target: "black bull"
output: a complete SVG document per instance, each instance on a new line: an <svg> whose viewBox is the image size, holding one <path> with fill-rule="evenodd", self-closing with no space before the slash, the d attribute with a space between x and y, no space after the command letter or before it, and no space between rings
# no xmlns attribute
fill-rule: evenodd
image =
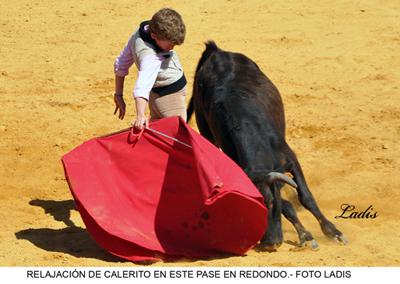
<svg viewBox="0 0 400 284"><path fill-rule="evenodd" d="M197 67L194 81L193 94L188 107L188 122L194 110L200 133L210 141L219 147L242 168L264 196L265 204L269 208L268 221L269 226L261 241L260 247L267 250L274 250L282 244L283 238L281 223L281 212L294 225L299 237L299 247L309 246L313 249L317 249L318 245L310 232L306 230L299 220L295 210L290 202L281 198L280 191L284 181L296 187L300 203L316 217L324 234L330 238L335 239L341 243L346 244L346 240L342 233L322 214L314 198L308 187L300 165L294 153L285 140L285 121L283 105L279 92L272 82L266 77L254 62L242 54L223 51L217 47L215 42L208 42ZM295 183L284 174L286 171L292 174Z"/></svg>

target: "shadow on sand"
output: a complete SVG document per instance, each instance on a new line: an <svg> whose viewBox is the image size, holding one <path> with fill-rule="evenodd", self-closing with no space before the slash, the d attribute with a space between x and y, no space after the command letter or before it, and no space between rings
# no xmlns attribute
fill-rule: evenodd
<svg viewBox="0 0 400 284"><path fill-rule="evenodd" d="M45 213L50 214L57 221L63 222L67 227L60 229L41 228L35 229L27 229L15 233L16 239L21 239L28 240L36 246L47 251L54 252L59 252L69 254L76 257L91 258L109 262L126 262L126 261L110 254L96 244L89 234L86 229L76 226L70 218L71 214L71 210L75 210L75 204L73 200L60 201L35 199L29 202L30 205L42 207L45 211Z"/></svg>

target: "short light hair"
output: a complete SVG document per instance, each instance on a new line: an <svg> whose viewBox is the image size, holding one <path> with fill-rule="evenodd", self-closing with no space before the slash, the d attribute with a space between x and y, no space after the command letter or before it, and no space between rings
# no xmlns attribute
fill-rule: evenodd
<svg viewBox="0 0 400 284"><path fill-rule="evenodd" d="M169 8L163 8L154 14L150 22L150 31L156 35L158 39L165 40L170 40L173 44L178 45L182 44L184 42L186 31L185 25L180 14L174 10Z"/></svg>

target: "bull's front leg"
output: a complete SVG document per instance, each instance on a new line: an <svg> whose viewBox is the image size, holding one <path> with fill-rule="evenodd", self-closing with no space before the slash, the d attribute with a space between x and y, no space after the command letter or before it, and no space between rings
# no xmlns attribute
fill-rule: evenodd
<svg viewBox="0 0 400 284"><path fill-rule="evenodd" d="M282 203L279 186L277 185L273 185L266 191L271 191L272 195L272 200L269 200L269 198L264 198L265 203L268 209L268 225L267 230L261 240L259 247L260 250L267 251L276 251L281 245L283 241L282 225L281 220L282 207Z"/></svg>
<svg viewBox="0 0 400 284"><path fill-rule="evenodd" d="M246 168L245 171L248 176L259 190L263 197L264 203L268 209L268 227L257 249L264 251L276 251L278 247L282 244L283 238L281 218L282 208L282 202L280 190L283 184L281 183L287 183L293 187L297 187L296 183L282 173L275 172L265 173L267 171L256 171Z"/></svg>
<svg viewBox="0 0 400 284"><path fill-rule="evenodd" d="M298 234L299 239L299 243L298 247L293 250L300 250L306 248L311 248L312 250L316 250L320 249L318 244L310 232L305 229L305 228L300 221L297 216L297 214L292 204L288 201L284 199L282 199L282 212L286 219L293 224Z"/></svg>
<svg viewBox="0 0 400 284"><path fill-rule="evenodd" d="M347 239L342 232L337 229L334 224L329 221L322 213L319 208L313 196L308 187L303 173L300 165L295 154L290 148L287 149L288 155L288 159L293 163L293 167L291 173L294 177L294 179L298 186L297 188L299 200L302 205L313 214L318 221L323 232L326 236L337 241L341 244L345 245L348 243Z"/></svg>

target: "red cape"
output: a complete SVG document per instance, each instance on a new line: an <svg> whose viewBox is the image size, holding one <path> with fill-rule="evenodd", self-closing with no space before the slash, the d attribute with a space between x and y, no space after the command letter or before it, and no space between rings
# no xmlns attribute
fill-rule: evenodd
<svg viewBox="0 0 400 284"><path fill-rule="evenodd" d="M112 254L132 261L155 260L167 255L174 256L201 257L214 256L221 252L242 255L259 241L267 227L267 210L263 203L263 198L257 189L241 169L229 157L192 129L179 117L172 117L151 122L149 127L179 140L187 146L147 129L137 135L128 130L89 140L62 157L66 177L80 213L87 229L96 242Z"/></svg>

